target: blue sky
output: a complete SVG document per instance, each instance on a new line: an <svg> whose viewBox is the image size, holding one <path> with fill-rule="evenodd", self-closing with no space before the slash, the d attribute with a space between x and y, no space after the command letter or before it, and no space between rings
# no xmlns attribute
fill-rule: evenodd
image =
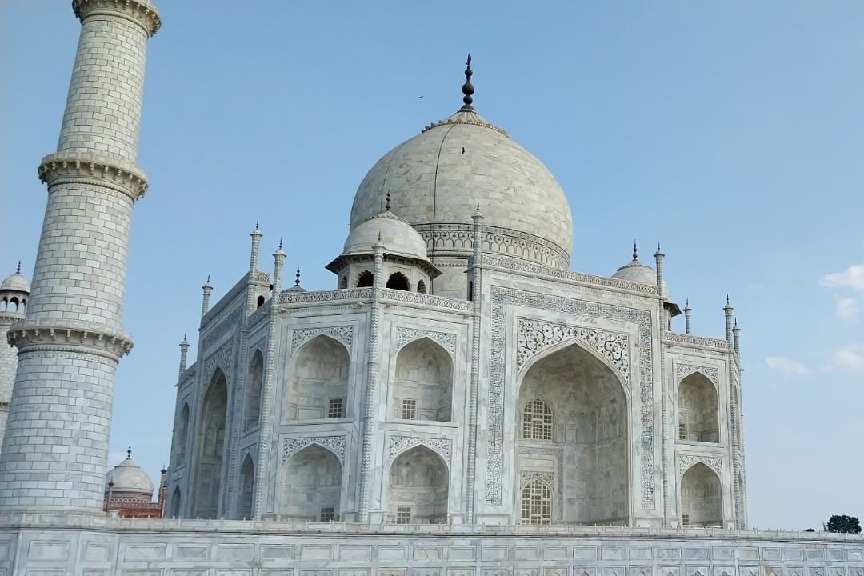
<svg viewBox="0 0 864 576"><path fill-rule="evenodd" d="M135 459L155 478L169 455L179 343L185 332L195 344L203 281L211 274L216 298L233 285L248 266L249 232L261 222L263 268L269 271L279 237L284 238L288 269L300 268L306 289L335 288L335 278L322 267L342 249L353 193L366 172L387 150L458 108L465 54L473 52L476 109L546 163L569 196L574 218L573 270L608 276L628 260L633 238L640 239L644 261L662 241L668 283L674 300L691 299L694 333L722 338L725 294L730 294L741 327L750 523L760 528L817 529L834 512L864 517L864 227L864 4L856 1L671 2L362 2L189 2L161 2L164 27L150 43L139 164L149 176L150 191L134 210L124 325L136 341L134 352L119 365L111 449L113 464L132 443ZM5 0L0 13L0 275L13 273L17 259L32 273L47 193L35 174L40 157L55 150L79 29L68 2Z"/></svg>

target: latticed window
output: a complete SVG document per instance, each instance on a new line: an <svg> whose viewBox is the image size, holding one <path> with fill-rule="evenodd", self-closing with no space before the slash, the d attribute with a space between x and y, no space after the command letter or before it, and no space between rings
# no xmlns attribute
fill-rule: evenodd
<svg viewBox="0 0 864 576"><path fill-rule="evenodd" d="M551 524L552 502L552 492L549 486L538 479L532 481L522 489L521 510L521 520L523 524Z"/></svg>
<svg viewBox="0 0 864 576"><path fill-rule="evenodd" d="M410 506L397 506L396 523L399 524L410 524L412 519L412 510Z"/></svg>
<svg viewBox="0 0 864 576"><path fill-rule="evenodd" d="M534 399L527 404L523 412L522 437L528 439L551 440L553 424L552 413L551 409L547 403L541 399Z"/></svg>
<svg viewBox="0 0 864 576"><path fill-rule="evenodd" d="M678 436L679 440L687 440L687 428L685 423L679 423L678 428Z"/></svg>
<svg viewBox="0 0 864 576"><path fill-rule="evenodd" d="M342 398L329 398L328 413L328 418L344 418L344 406Z"/></svg>
<svg viewBox="0 0 864 576"><path fill-rule="evenodd" d="M689 514L684 513L686 514L682 514L682 522L681 522L684 527L690 526L690 518Z"/></svg>
<svg viewBox="0 0 864 576"><path fill-rule="evenodd" d="M335 520L335 507L326 507L321 509L320 516L320 522L331 522Z"/></svg>
<svg viewBox="0 0 864 576"><path fill-rule="evenodd" d="M403 399L402 404L401 419L407 419L412 420L416 419L416 399Z"/></svg>

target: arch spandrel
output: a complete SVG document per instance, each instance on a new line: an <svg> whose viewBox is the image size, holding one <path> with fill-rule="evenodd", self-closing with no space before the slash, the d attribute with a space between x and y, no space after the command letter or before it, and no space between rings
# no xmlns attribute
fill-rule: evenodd
<svg viewBox="0 0 864 576"><path fill-rule="evenodd" d="M723 462L723 457L716 457L697 455L679 455L677 461L679 478L683 477L685 473L698 464L703 464L715 473L719 478L722 474Z"/></svg>
<svg viewBox="0 0 864 576"><path fill-rule="evenodd" d="M418 446L422 446L430 450L439 456L449 470L451 464L452 454L452 440L448 438L430 438L398 435L389 437L387 445L386 458L387 463L391 464L402 454Z"/></svg>
<svg viewBox="0 0 864 576"><path fill-rule="evenodd" d="M715 389L719 389L719 371L716 367L675 362L675 383L676 387L680 386L683 380L688 377L697 374L704 377L714 385Z"/></svg>
<svg viewBox="0 0 864 576"><path fill-rule="evenodd" d="M404 327L396 327L396 344L393 350L394 354L398 354L401 349L414 342L425 338L442 347L450 356L452 361L455 355L456 343L456 336L455 334Z"/></svg>
<svg viewBox="0 0 864 576"><path fill-rule="evenodd" d="M340 343L350 355L353 338L353 326L342 326L320 327L304 329L296 329L293 331L289 354L292 357L304 346L319 336L325 336Z"/></svg>
<svg viewBox="0 0 864 576"><path fill-rule="evenodd" d="M608 367L624 385L625 391L629 398L630 369L629 346L630 339L628 334L578 326L562 324L526 318L517 318L517 329L516 364L520 380L537 361L572 345L576 345Z"/></svg>
<svg viewBox="0 0 864 576"><path fill-rule="evenodd" d="M341 435L339 436L323 436L291 438L284 438L282 446L282 461L287 462L297 454L309 447L315 445L333 454L338 460L340 465L344 465L346 446L346 437Z"/></svg>

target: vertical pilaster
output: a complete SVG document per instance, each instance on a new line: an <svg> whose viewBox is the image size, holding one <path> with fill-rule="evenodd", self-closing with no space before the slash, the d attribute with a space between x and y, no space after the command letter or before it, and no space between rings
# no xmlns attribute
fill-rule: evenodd
<svg viewBox="0 0 864 576"><path fill-rule="evenodd" d="M180 382L180 379L186 370L187 368L187 362L188 352L190 345L185 334L184 338L180 345L181 352L180 361L178 375L178 386Z"/></svg>
<svg viewBox="0 0 864 576"><path fill-rule="evenodd" d="M473 524L475 519L476 475L477 412L478 408L480 351L480 338L482 308L481 301L482 297L481 284L482 275L481 264L483 229L483 217L478 204L477 209L473 217L473 254L470 270L471 276L470 295L473 306L471 360L469 404L468 440L466 470L466 514L465 523Z"/></svg>
<svg viewBox="0 0 864 576"><path fill-rule="evenodd" d="M685 334L691 334L691 322L692 310L689 305L689 297L685 302L684 314L685 316Z"/></svg>
<svg viewBox="0 0 864 576"><path fill-rule="evenodd" d="M362 431L362 441L360 487L360 500L358 508L358 521L364 523L369 521L369 506L373 460L373 447L376 429L377 397L377 386L380 362L380 305L381 291L383 287L383 251L384 247L381 243L379 234L379 240L373 245L374 261L373 270L374 278L372 290L369 331L369 358L367 368L366 393Z"/></svg>
<svg viewBox="0 0 864 576"><path fill-rule="evenodd" d="M204 285L202 285L202 300L201 313L202 319L209 310L209 305L213 289L210 280L209 274Z"/></svg>
<svg viewBox="0 0 864 576"><path fill-rule="evenodd" d="M726 300L726 304L723 309L725 317L725 335L726 339L730 346L730 347L734 345L733 338L733 320L734 308L731 306L729 297L727 294Z"/></svg>
<svg viewBox="0 0 864 576"><path fill-rule="evenodd" d="M671 435L668 413L668 407L672 405L672 387L667 376L669 372L665 359L665 345L663 341L663 337L668 327L668 314L664 305L667 300L664 277L663 264L665 255L658 242L657 249L654 255L656 271L658 300L658 325L659 371L661 394L661 428L659 432L661 449L661 477L663 508L663 525L669 525L671 514L671 503L669 495L670 474L674 479L676 476L674 461L674 455L668 446L668 439ZM655 495L651 509L656 509L657 505ZM654 430L655 439L659 431Z"/></svg>
<svg viewBox="0 0 864 576"><path fill-rule="evenodd" d="M98 512L102 509L115 375L118 360L132 348L131 338L121 330L130 221L133 203L147 191L146 176L136 167L147 39L157 31L162 21L154 7L143 0L74 0L73 8L81 23L79 42L56 153L44 158L37 173L49 190L26 320L11 329L8 340L18 347L19 363L0 463L0 507L22 509L84 510Z"/></svg>

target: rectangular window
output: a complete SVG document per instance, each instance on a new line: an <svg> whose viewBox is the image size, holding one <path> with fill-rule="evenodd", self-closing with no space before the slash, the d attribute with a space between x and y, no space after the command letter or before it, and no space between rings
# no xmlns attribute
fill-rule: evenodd
<svg viewBox="0 0 864 576"><path fill-rule="evenodd" d="M410 506L397 506L396 523L399 524L410 524L412 517L412 510Z"/></svg>
<svg viewBox="0 0 864 576"><path fill-rule="evenodd" d="M416 399L403 399L402 404L401 419L407 419L412 420L416 419Z"/></svg>
<svg viewBox="0 0 864 576"><path fill-rule="evenodd" d="M327 507L321 509L320 516L320 522L331 522L335 520L335 507Z"/></svg>
<svg viewBox="0 0 864 576"><path fill-rule="evenodd" d="M678 425L678 434L679 440L685 440L687 439L687 435L686 424L682 423Z"/></svg>
<svg viewBox="0 0 864 576"><path fill-rule="evenodd" d="M682 522L681 522L683 527L686 527L690 526L690 521L689 514L682 514Z"/></svg>
<svg viewBox="0 0 864 576"><path fill-rule="evenodd" d="M343 399L341 398L329 398L328 418L344 418L344 412Z"/></svg>

